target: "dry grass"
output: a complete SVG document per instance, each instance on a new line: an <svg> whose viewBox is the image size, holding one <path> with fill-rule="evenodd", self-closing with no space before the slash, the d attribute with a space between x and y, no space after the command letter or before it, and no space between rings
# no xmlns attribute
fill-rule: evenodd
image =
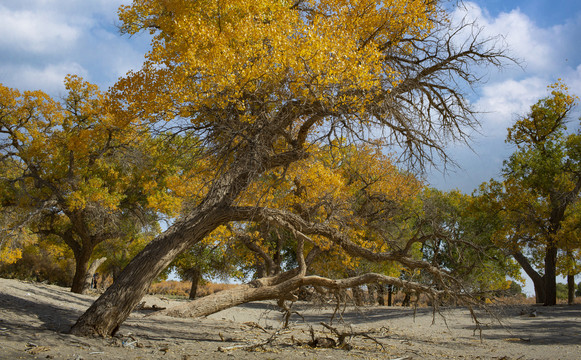
<svg viewBox="0 0 581 360"><path fill-rule="evenodd" d="M536 297L514 296L512 297L500 297L494 299L493 303L497 304L508 305L536 305ZM568 301L565 299L557 299L557 305L568 305ZM581 297L575 297L573 304L581 304Z"/></svg>
<svg viewBox="0 0 581 360"><path fill-rule="evenodd" d="M150 294L156 294L175 297L181 297L185 298L189 297L189 294L191 286L191 282L183 281L185 282L177 281L162 281L151 285L148 292ZM197 297L202 297L238 286L234 284L221 284L208 283L198 286L197 293Z"/></svg>

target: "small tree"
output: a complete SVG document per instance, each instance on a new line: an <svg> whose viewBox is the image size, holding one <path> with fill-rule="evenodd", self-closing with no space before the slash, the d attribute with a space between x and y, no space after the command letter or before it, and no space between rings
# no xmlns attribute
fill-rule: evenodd
<svg viewBox="0 0 581 360"><path fill-rule="evenodd" d="M497 213L489 212L487 208L481 208L479 199L456 191L451 191L446 193L433 189L427 189L423 195L423 207L425 214L424 221L427 227L433 227L433 232L441 235L427 240L422 247L424 258L431 263L448 270L455 278L462 282L464 289L480 296L486 296L508 288L512 282L508 280L507 276L516 279L520 279L520 272L518 266L504 251L491 243L490 238L501 227L501 221Z"/></svg>

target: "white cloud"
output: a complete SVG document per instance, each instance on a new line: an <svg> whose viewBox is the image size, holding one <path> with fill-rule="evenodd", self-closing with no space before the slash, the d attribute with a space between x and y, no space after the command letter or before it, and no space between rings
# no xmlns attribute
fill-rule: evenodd
<svg viewBox="0 0 581 360"><path fill-rule="evenodd" d="M581 96L581 49L578 44L581 31L581 15L556 25L542 27L517 8L507 12L502 12L492 17L489 12L472 3L466 1L464 9L458 9L453 15L453 21L458 24L463 18L467 22L476 22L482 29L481 38L502 36L509 50L509 55L521 61L522 68L518 66L509 66L496 73L492 68L487 78L488 82L478 87L477 98L472 100L475 110L482 112L477 116L482 126L480 130L481 135L475 135L471 143L474 153L464 146L450 147L452 157L456 159L461 167L454 175L444 178L436 173L429 177L432 184L443 189L458 187L468 193L482 182L498 175L502 165L502 160L507 158L514 149L504 143L506 131L518 116L526 115L532 105L549 94L547 87L561 77L573 93ZM578 118L581 111L581 104L575 113L571 114L571 120Z"/></svg>
<svg viewBox="0 0 581 360"><path fill-rule="evenodd" d="M0 5L0 31L3 35L0 38L0 46L5 47L17 48L24 51L30 51L35 53L46 52L53 52L64 47L68 47L75 43L80 37L80 29L70 24L63 23L49 13L41 13L23 10L18 10L14 11Z"/></svg>
<svg viewBox="0 0 581 360"><path fill-rule="evenodd" d="M77 74L84 77L88 75L87 70L80 64L73 62L65 62L56 64L49 64L43 67L32 67L26 64L21 66L9 65L0 66L0 75L3 79L4 84L7 86L17 88L20 90L35 90L40 89L55 96L63 95L65 91L64 83L64 79L67 74Z"/></svg>
<svg viewBox="0 0 581 360"><path fill-rule="evenodd" d="M506 135L506 128L510 126L516 117L525 115L533 104L540 98L547 95L546 90L547 84L544 79L536 77L532 77L521 80L509 79L491 84L484 87L480 99L476 102L475 107L477 111L482 112L481 117L483 125L483 129L488 136L498 136L502 137Z"/></svg>
<svg viewBox="0 0 581 360"><path fill-rule="evenodd" d="M118 6L130 0L93 0L89 1L71 0L20 0L0 4L0 50L0 83L21 89L41 89L53 95L59 95L53 91L61 91L65 74L74 73L80 75L104 88L110 86L120 76L125 74L128 70L140 67L150 38L145 34L132 37L119 35L116 27Z"/></svg>
<svg viewBox="0 0 581 360"><path fill-rule="evenodd" d="M482 37L502 36L509 47L509 54L516 59L522 61L524 72L519 76L542 73L553 76L581 59L578 49L578 37L581 32L581 17L553 26L545 28L537 26L535 22L517 8L507 12L502 12L496 17L491 17L489 13L473 3L467 2L464 6L455 11L453 17L457 21L463 18L477 23L482 29Z"/></svg>
<svg viewBox="0 0 581 360"><path fill-rule="evenodd" d="M510 66L497 73L491 73L488 83L481 86L478 99L475 103L476 109L485 113L480 116L484 134L493 137L504 137L508 126L514 121L515 117L525 115L533 104L539 99L548 95L547 86L555 82L560 78L571 87L573 93L581 94L581 53L578 46L578 34L581 34L581 17L557 25L545 28L537 26L535 22L517 8L507 12L501 12L495 18L474 3L467 2L464 7L457 10L454 14L455 21L464 18L468 21L475 21L482 29L483 38L501 35L508 46L509 55L520 61L523 68L516 66Z"/></svg>

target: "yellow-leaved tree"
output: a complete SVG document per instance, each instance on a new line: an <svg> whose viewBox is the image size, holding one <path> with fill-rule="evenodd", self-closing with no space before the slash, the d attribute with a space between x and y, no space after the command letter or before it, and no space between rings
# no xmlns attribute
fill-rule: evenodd
<svg viewBox="0 0 581 360"><path fill-rule="evenodd" d="M112 114L108 97L95 86L76 76L68 76L65 82L68 95L60 102L39 91L23 93L0 85L0 139L3 213L2 254L9 261L15 261L20 251L12 245L20 240L23 246L22 235L29 233L49 238L56 236L71 249L75 260L75 268L71 291L81 293L90 285L91 276L88 272L95 247L105 241L130 237L128 229L135 232L154 225L159 213L176 215L181 207L181 186L191 187L187 180L177 181L188 173L171 161L171 156L159 153L159 142L135 122Z"/></svg>
<svg viewBox="0 0 581 360"><path fill-rule="evenodd" d="M154 128L177 133L189 133L199 140L197 157L214 168L214 176L206 182L201 200L194 201L187 212L166 231L151 242L132 261L114 283L73 326L72 333L110 335L116 331L145 293L150 283L176 256L200 241L219 226L234 221L248 221L267 216L263 208L241 205L244 195L263 174L274 169L284 169L294 162L308 158L321 142L343 137L353 140L384 137L387 144L401 144L403 157L420 165L436 156L444 156L444 140L463 138L465 129L474 125L474 120L459 84L478 81L467 68L475 64L500 65L504 55L490 39L464 38L476 33L452 27L438 0L297 0L236 0L224 2L177 0L136 0L120 9L123 31L132 34L148 29L154 36L144 66L120 79L111 91L115 111L121 118L148 121ZM339 237L330 231L318 231L318 236L331 238L356 256L375 257L373 251ZM409 267L430 266L409 258ZM300 222L289 222L289 226L300 227Z"/></svg>

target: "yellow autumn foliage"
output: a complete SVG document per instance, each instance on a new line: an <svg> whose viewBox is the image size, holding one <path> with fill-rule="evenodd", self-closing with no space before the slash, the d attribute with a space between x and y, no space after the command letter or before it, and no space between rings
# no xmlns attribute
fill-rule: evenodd
<svg viewBox="0 0 581 360"><path fill-rule="evenodd" d="M390 230L399 235L404 235L411 225L404 220L417 205L419 195L424 185L412 174L399 170L390 158L382 153L379 147L371 145L347 145L336 143L334 148L324 147L312 150L313 157L294 163L286 169L278 169L266 174L260 179L252 184L248 191L239 201L242 206L261 206L286 210L302 216L310 221L324 223L342 232L359 245L369 250L386 252L393 249L391 243L387 243L382 236L384 231ZM333 264L325 263L324 268L356 268L360 262L334 246L332 242L323 236L312 236L310 240L322 250L333 252ZM267 254L273 251L259 232L250 233L256 244ZM391 224L392 228L379 230L369 226L369 221L379 221ZM247 254L246 262L250 264L256 260L253 254ZM369 218L368 212L377 212L378 219ZM306 252L312 247L306 246Z"/></svg>
<svg viewBox="0 0 581 360"><path fill-rule="evenodd" d="M270 97L279 99L302 98L311 102L316 99L327 100L332 98L340 87L343 95L327 104L329 112L347 107L355 112L374 100L375 93L396 85L402 80L398 71L382 62L385 46L396 47L404 37L422 39L433 28L434 20L444 16L437 8L436 2L420 0L341 0L306 1L270 0L220 1L159 0L136 0L130 5L122 6L119 11L123 31L133 34L147 28L155 35L142 71L132 72L118 82L114 91L123 102L131 107L133 113L152 120L171 119L175 114L189 118L195 125L213 121L198 111L207 108L230 108L239 110L241 123L253 123L259 115L249 109L248 93L268 91ZM412 51L403 47L398 51ZM273 84L286 84L279 88Z"/></svg>

